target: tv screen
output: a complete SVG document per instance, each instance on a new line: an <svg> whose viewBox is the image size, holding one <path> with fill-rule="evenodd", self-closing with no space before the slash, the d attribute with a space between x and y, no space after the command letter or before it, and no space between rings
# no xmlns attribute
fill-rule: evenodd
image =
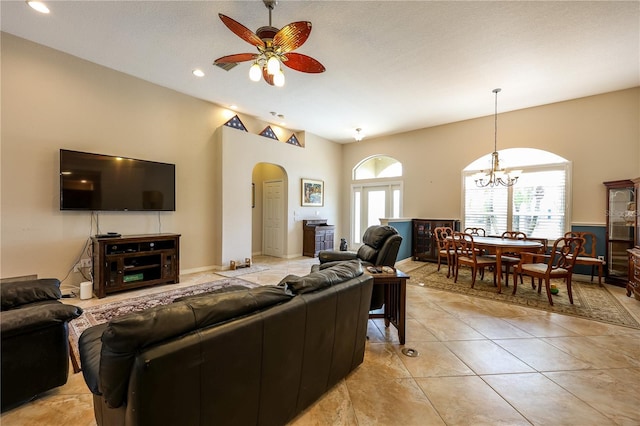
<svg viewBox="0 0 640 426"><path fill-rule="evenodd" d="M127 211L175 211L175 164L170 164L60 149L60 210Z"/></svg>

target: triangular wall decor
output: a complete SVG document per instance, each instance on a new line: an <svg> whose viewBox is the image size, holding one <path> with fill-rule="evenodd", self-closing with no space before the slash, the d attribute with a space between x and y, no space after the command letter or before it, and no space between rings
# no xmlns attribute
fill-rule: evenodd
<svg viewBox="0 0 640 426"><path fill-rule="evenodd" d="M279 140L270 126L268 126L259 134L262 136L270 138L276 140L280 141Z"/></svg>
<svg viewBox="0 0 640 426"><path fill-rule="evenodd" d="M292 133L292 134L289 139L288 139L286 143L301 147L301 145L295 135L295 134Z"/></svg>
<svg viewBox="0 0 640 426"><path fill-rule="evenodd" d="M235 116L228 120L224 125L230 127L242 130L246 132L248 131L240 119L236 114Z"/></svg>

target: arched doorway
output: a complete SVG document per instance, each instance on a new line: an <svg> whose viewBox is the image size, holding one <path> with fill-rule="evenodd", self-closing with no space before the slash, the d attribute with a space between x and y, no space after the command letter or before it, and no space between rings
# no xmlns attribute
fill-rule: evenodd
<svg viewBox="0 0 640 426"><path fill-rule="evenodd" d="M279 257L285 257L287 252L287 209L288 177L286 171L282 166L270 163L257 163L254 167L252 174L252 255L265 255Z"/></svg>

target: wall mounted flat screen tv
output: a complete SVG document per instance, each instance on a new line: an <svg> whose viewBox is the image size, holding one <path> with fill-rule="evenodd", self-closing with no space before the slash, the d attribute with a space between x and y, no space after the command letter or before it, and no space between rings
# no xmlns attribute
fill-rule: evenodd
<svg viewBox="0 0 640 426"><path fill-rule="evenodd" d="M60 149L60 210L116 211L175 211L175 165L171 164Z"/></svg>

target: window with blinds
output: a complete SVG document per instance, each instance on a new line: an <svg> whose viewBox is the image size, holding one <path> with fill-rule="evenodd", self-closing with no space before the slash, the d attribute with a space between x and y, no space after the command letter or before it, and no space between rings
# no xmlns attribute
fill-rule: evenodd
<svg viewBox="0 0 640 426"><path fill-rule="evenodd" d="M551 241L563 236L570 227L569 218L569 192L568 187L570 168L570 162L557 163L557 158L553 158L556 164L514 165L522 171L516 184L511 187L477 188L474 181L474 175L478 170L465 169L463 173L464 191L464 227L483 227L488 235L500 235L507 230L524 232L528 237L545 238Z"/></svg>

